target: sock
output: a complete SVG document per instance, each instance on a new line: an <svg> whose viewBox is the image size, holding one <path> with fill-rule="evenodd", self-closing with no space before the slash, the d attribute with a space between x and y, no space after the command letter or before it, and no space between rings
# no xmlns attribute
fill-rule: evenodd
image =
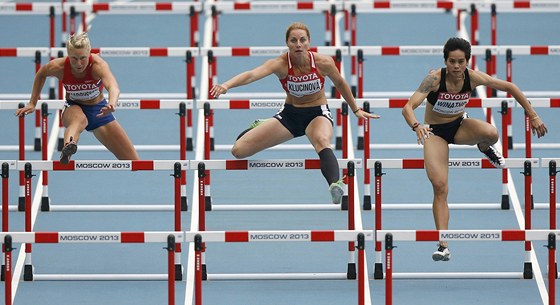
<svg viewBox="0 0 560 305"><path fill-rule="evenodd" d="M319 152L320 164L321 171L326 180L329 185L333 183L338 181L340 177L338 162L336 157L331 148L325 148Z"/></svg>

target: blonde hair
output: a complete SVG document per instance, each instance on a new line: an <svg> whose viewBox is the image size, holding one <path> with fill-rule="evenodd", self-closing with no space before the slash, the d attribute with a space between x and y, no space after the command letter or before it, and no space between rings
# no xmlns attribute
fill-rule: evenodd
<svg viewBox="0 0 560 305"><path fill-rule="evenodd" d="M300 22L295 22L291 24L290 24L286 30L286 42L288 41L291 31L296 30L304 30L306 33L308 37L309 40L311 38L310 33L308 27L304 24Z"/></svg>
<svg viewBox="0 0 560 305"><path fill-rule="evenodd" d="M89 39L86 32L76 34L72 35L68 38L67 44L67 48L68 50L73 49L84 49L91 50L90 40Z"/></svg>

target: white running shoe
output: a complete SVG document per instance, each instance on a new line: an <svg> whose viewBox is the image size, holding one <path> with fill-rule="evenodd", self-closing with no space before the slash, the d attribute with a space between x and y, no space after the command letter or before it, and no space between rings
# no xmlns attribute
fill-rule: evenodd
<svg viewBox="0 0 560 305"><path fill-rule="evenodd" d="M329 187L329 191L331 194L333 204L341 204L342 198L344 194L344 190L343 186L344 184L343 179L341 179L336 182L332 183Z"/></svg>
<svg viewBox="0 0 560 305"><path fill-rule="evenodd" d="M435 261L449 261L451 256L450 252L448 248L449 247L445 247L440 244L438 244L438 249L432 255L432 259Z"/></svg>
<svg viewBox="0 0 560 305"><path fill-rule="evenodd" d="M489 146L489 148L485 151L481 151L495 168L503 169L505 164L505 160L500 152L493 147L494 146ZM480 146L479 149L480 151Z"/></svg>

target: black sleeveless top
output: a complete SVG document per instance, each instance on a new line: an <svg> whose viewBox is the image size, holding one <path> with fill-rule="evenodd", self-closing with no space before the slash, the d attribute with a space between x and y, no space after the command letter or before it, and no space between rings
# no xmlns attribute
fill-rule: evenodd
<svg viewBox="0 0 560 305"><path fill-rule="evenodd" d="M465 71L464 83L462 88L459 93L451 93L447 91L446 84L446 68L441 68L441 76L439 90L430 92L427 97L428 102L433 105L433 111L440 113L449 115L452 114L456 114L464 112L464 109L470 98L471 92L470 78L467 68Z"/></svg>

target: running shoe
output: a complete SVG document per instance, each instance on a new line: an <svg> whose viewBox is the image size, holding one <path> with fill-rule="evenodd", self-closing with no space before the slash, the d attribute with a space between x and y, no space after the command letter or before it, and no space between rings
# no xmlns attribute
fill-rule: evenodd
<svg viewBox="0 0 560 305"><path fill-rule="evenodd" d="M438 249L432 255L432 259L435 261L449 261L451 255L449 250L448 247L445 247L440 244L438 244Z"/></svg>
<svg viewBox="0 0 560 305"><path fill-rule="evenodd" d="M481 151L486 157L494 167L501 169L504 168L505 163L505 159L503 157L501 153L492 146L488 146L490 147L485 151ZM480 146L479 149L480 151Z"/></svg>
<svg viewBox="0 0 560 305"><path fill-rule="evenodd" d="M77 145L75 141L74 142L72 137L70 137L70 141L67 143L65 145L62 149L61 155L60 158L60 162L63 164L68 164L70 161L71 156L76 153L77 149Z"/></svg>
<svg viewBox="0 0 560 305"><path fill-rule="evenodd" d="M344 184L343 179L341 179L336 182L332 183L329 187L329 191L331 195L333 204L341 204L342 198L344 194L344 187L343 189Z"/></svg>
<svg viewBox="0 0 560 305"><path fill-rule="evenodd" d="M257 119L253 121L249 126L250 129L252 129L260 125L269 119Z"/></svg>

